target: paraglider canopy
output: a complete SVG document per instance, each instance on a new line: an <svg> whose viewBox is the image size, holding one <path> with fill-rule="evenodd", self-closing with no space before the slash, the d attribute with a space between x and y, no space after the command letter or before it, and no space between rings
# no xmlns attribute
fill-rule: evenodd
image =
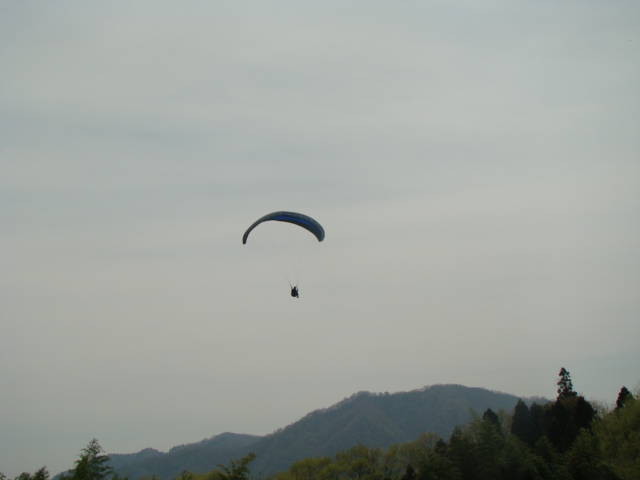
<svg viewBox="0 0 640 480"><path fill-rule="evenodd" d="M242 238L242 243L246 244L249 235L252 230L260 224L267 221L278 221L291 223L299 226L307 230L315 236L320 241L324 240L325 233L323 227L314 219L306 215L299 213L287 211L278 211L265 215L254 222L245 232Z"/></svg>

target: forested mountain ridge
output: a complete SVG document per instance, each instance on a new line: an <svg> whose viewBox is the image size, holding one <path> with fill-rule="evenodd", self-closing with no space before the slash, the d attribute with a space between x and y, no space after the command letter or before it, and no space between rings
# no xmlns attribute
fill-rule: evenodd
<svg viewBox="0 0 640 480"><path fill-rule="evenodd" d="M137 460L149 461L162 459L165 465L185 465L185 460L208 463L213 459L202 453L203 448L219 457L224 449L240 443L247 454L232 458L208 471L197 467L183 470L171 480L325 480L348 479L372 480L635 480L640 478L640 390L633 394L624 386L620 387L614 408L593 405L574 390L569 372L563 367L558 373L557 396L554 401L517 402L513 409L497 413L491 408L474 415L466 424L457 426L446 439L435 433L424 432L412 441L397 443L387 447L371 447L359 442L332 455L321 456L316 453L295 461L282 471L276 464L283 460L281 448L292 449L291 437L317 450L326 444L326 432L319 432L304 423L330 419L325 416L341 413L339 420L348 420L337 435L329 428L329 439L338 440L364 426L367 434L389 435L388 427L397 434L402 429L390 421L367 428L371 419L380 420L380 398L389 398L388 394L359 393L327 409L314 411L288 427L265 437L256 437L227 433L192 444L175 447L165 454L148 448L127 459L120 455L121 465L132 465ZM108 464L109 458L95 438L83 449L72 470L58 476L58 480L136 480L121 475ZM48 470L43 467L32 474L24 472L12 480L50 480ZM256 471L253 463L257 458L255 446L264 463L260 471ZM433 391L451 388L468 393L470 389L458 386L438 386ZM159 479L160 465L155 465L155 473L142 478L148 480ZM344 409L359 404L358 414L354 417ZM300 437L295 434L300 429L313 435ZM407 400L406 394L394 394L395 399ZM475 389L475 394L486 395L481 389ZM278 471L274 474L268 473L267 467ZM417 394L431 388L407 393ZM0 480L9 479L0 472Z"/></svg>
<svg viewBox="0 0 640 480"><path fill-rule="evenodd" d="M251 469L257 477L264 477L286 469L294 462L303 458L329 456L358 444L374 447L387 447L394 444L413 440L423 433L430 432L447 438L456 426L466 424L471 418L472 412L481 413L487 409L511 411L519 399L514 395L458 385L435 385L407 392L375 394L367 392L359 392L330 407L313 411L294 423L263 437L226 433L192 444L175 447L165 454L149 448L131 455L115 454L110 455L112 465L118 474L134 480L142 476L156 475L162 480L174 478L183 471L204 472L252 452L257 455ZM539 403L547 400L536 399Z"/></svg>
<svg viewBox="0 0 640 480"><path fill-rule="evenodd" d="M156 475L164 479L165 472L179 473L186 469L191 469L195 471L206 471L237 456L238 452L246 452L246 448L262 438L261 436L230 433L226 432L198 442L173 447L166 453L150 448L131 454L109 454L109 465L118 473L123 473L132 480L143 476Z"/></svg>

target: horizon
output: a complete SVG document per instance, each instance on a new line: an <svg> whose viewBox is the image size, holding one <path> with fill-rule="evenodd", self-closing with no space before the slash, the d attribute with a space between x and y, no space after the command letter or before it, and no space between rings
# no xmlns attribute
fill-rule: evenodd
<svg viewBox="0 0 640 480"><path fill-rule="evenodd" d="M362 395L383 396L427 391L435 387L461 387L467 389L475 389L484 390L493 393L512 396L527 401L531 401L536 404L536 400L551 402L554 400L539 395L527 396L521 396L503 391L476 386L472 386L450 383L438 383L407 390L402 390L390 392L384 391L373 391L363 390L355 392L325 407L319 407L311 410L299 417L282 426L278 427L271 431L263 433L229 431L219 432L198 440L194 440L184 443L180 443L161 449L150 446L144 447L138 450L127 452L115 451L106 453L109 455L126 455L139 453L146 450L152 450L162 453L168 453L175 448L196 444L217 438L226 435L247 435L262 438L276 434L280 431L289 427L309 416L316 414L320 414L333 409L353 400ZM615 400L608 403L586 397L587 400L604 406L611 409L615 406ZM633 389L636 396L640 395L640 383L639 386ZM62 473L62 471L54 474Z"/></svg>

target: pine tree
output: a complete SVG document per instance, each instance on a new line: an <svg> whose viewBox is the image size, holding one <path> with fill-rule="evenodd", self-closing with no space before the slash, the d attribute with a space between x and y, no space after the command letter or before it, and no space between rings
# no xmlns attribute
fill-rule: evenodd
<svg viewBox="0 0 640 480"><path fill-rule="evenodd" d="M500 421L498 416L492 409L488 408L483 414L483 421L487 422L493 425L498 428L500 427Z"/></svg>
<svg viewBox="0 0 640 480"><path fill-rule="evenodd" d="M519 400L515 407L511 427L511 433L527 444L532 446L535 441L533 437L533 423L530 411L527 405L521 400Z"/></svg>
<svg viewBox="0 0 640 480"><path fill-rule="evenodd" d="M623 408L625 404L628 400L633 398L633 396L628 389L624 386L623 386L620 391L617 398L616 405L616 410Z"/></svg>
<svg viewBox="0 0 640 480"><path fill-rule="evenodd" d="M559 374L560 378L558 382L558 398L554 403L546 406L544 416L544 432L559 452L563 453L568 450L582 428L589 429L596 414L595 410L588 401L574 392L569 372L562 367Z"/></svg>
<svg viewBox="0 0 640 480"><path fill-rule="evenodd" d="M80 457L75 463L75 468L69 474L61 476L61 480L102 480L108 477L113 471L111 467L105 464L110 460L108 456L104 454L103 450L97 439L93 438L89 443L82 451Z"/></svg>
<svg viewBox="0 0 640 480"><path fill-rule="evenodd" d="M544 433L544 428L545 408L541 405L534 402L529 409L532 425L532 444L533 446Z"/></svg>
<svg viewBox="0 0 640 480"><path fill-rule="evenodd" d="M557 391L558 399L569 398L577 396L576 392L574 391L569 371L562 367L559 373L559 379L557 383L558 387Z"/></svg>
<svg viewBox="0 0 640 480"><path fill-rule="evenodd" d="M33 474L32 479L33 480L49 480L50 476L50 475L46 467L42 467Z"/></svg>

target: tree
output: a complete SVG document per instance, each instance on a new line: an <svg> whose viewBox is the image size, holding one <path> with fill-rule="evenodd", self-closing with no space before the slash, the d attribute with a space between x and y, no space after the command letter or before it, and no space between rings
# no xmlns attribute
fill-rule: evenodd
<svg viewBox="0 0 640 480"><path fill-rule="evenodd" d="M529 409L532 425L532 445L534 445L537 441L544 433L544 426L545 408L541 405L534 402Z"/></svg>
<svg viewBox="0 0 640 480"><path fill-rule="evenodd" d="M533 423L530 411L527 405L521 400L519 400L515 407L511 426L511 434L512 434L530 446L532 446L536 439L533 438Z"/></svg>
<svg viewBox="0 0 640 480"><path fill-rule="evenodd" d="M483 418L482 416L483 421L487 422L491 424L497 428L500 428L500 421L498 416L492 409L488 408L483 414Z"/></svg>
<svg viewBox="0 0 640 480"><path fill-rule="evenodd" d="M557 383L558 387L557 391L558 399L565 398L569 398L577 396L576 392L574 391L571 379L570 374L563 366L559 373L559 379Z"/></svg>
<svg viewBox="0 0 640 480"><path fill-rule="evenodd" d="M42 467L33 474L32 479L33 480L49 480L50 475L46 467Z"/></svg>
<svg viewBox="0 0 640 480"><path fill-rule="evenodd" d="M625 401L624 407L613 411L606 415L599 421L594 424L593 430L604 460L621 479L635 480L640 478L640 400L630 398Z"/></svg>
<svg viewBox="0 0 640 480"><path fill-rule="evenodd" d="M476 477L477 466L479 462L476 454L476 450L475 446L469 437L460 427L456 427L451 435L447 451L447 456L459 470L461 477L465 479Z"/></svg>
<svg viewBox="0 0 640 480"><path fill-rule="evenodd" d="M375 448L370 448L360 444L349 449L336 454L336 460L335 464L337 468L342 474L342 476L351 479L374 479L381 478L380 467L383 462L382 450Z"/></svg>
<svg viewBox="0 0 640 480"><path fill-rule="evenodd" d="M23 472L17 476L16 476L14 480L49 480L50 475L46 467L42 467L33 474L27 472ZM9 480L4 473L0 472L0 480Z"/></svg>
<svg viewBox="0 0 640 480"><path fill-rule="evenodd" d="M505 440L500 429L497 417L494 412L493 417L490 413L481 421L475 421L470 424L468 432L471 436L476 454L476 471L475 478L482 480L486 480L499 478L499 474Z"/></svg>
<svg viewBox="0 0 640 480"><path fill-rule="evenodd" d="M576 438L566 456L568 468L575 480L619 480L619 478L602 460L601 455L601 450L598 445L598 439L590 432L583 428Z"/></svg>
<svg viewBox="0 0 640 480"><path fill-rule="evenodd" d="M255 459L256 455L254 453L250 453L238 460L231 460L230 466L219 465L222 471L222 480L247 480L249 477L249 469L248 465Z"/></svg>
<svg viewBox="0 0 640 480"><path fill-rule="evenodd" d="M633 396L629 390L624 386L623 386L620 391L617 398L616 403L616 410L623 408L625 404L629 399L633 399Z"/></svg>
<svg viewBox="0 0 640 480"><path fill-rule="evenodd" d="M402 477L401 480L415 480L416 476L415 470L414 469L411 464L408 464L406 468L405 472Z"/></svg>
<svg viewBox="0 0 640 480"><path fill-rule="evenodd" d="M544 428L544 432L560 453L567 451L571 446L581 429L590 429L592 422L596 416L596 412L589 402L581 396L570 397L560 398L550 405L545 409Z"/></svg>
<svg viewBox="0 0 640 480"><path fill-rule="evenodd" d="M68 473L62 476L60 480L103 480L113 473L113 469L107 465L109 458L104 452L97 439L93 438L89 443L82 451L79 459L75 463L75 468Z"/></svg>
<svg viewBox="0 0 640 480"><path fill-rule="evenodd" d="M294 463L289 469L289 472L294 480L312 480L321 477L321 473L331 464L331 459L327 457L323 457L319 458L307 458Z"/></svg>

